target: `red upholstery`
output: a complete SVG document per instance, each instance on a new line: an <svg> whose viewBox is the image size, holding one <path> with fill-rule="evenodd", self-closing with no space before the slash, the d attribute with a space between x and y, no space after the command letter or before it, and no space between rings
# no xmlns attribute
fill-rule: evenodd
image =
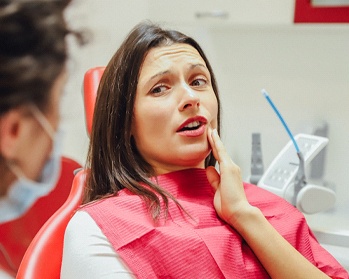
<svg viewBox="0 0 349 279"><path fill-rule="evenodd" d="M105 69L105 67L96 67L90 69L85 73L84 80L84 104L85 108L86 126L88 134L89 135L90 135L92 127L92 122L95 103L98 88L100 81L101 78Z"/></svg>
<svg viewBox="0 0 349 279"><path fill-rule="evenodd" d="M22 217L12 221L4 223L0 225L0 268L13 275L15 275L25 252L33 238L44 224L60 207L66 200L69 194L74 176L74 170L81 168L80 164L73 160L63 156L61 164L61 174L56 186L49 194L38 199L34 204Z"/></svg>
<svg viewBox="0 0 349 279"><path fill-rule="evenodd" d="M70 194L66 201L58 211L56 211L40 230L31 243L24 256L18 271L17 278L20 279L47 278L51 279L60 278L60 273L63 248L64 234L66 226L75 210L81 203L85 181L86 172L82 170L77 173L74 179Z"/></svg>

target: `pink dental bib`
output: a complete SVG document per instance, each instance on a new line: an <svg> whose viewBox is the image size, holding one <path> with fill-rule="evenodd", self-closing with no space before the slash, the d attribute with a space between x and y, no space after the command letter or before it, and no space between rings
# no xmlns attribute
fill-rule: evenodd
<svg viewBox="0 0 349 279"><path fill-rule="evenodd" d="M117 196L104 199L85 206L81 209L90 214L122 259L138 278L270 278L253 252L237 232L227 224L219 219L213 206L213 193L204 169L190 169L166 174L158 177L158 184L171 193L189 214L179 208L171 199L169 203L169 212L167 219L163 218L154 223L143 200L126 189L119 192ZM291 205L282 199L254 185L244 184L246 194L250 203L255 206L259 207L267 219L283 237L287 240L311 262L330 276L337 278L348 278L345 272L333 257L324 250L317 242L309 228L302 214Z"/></svg>

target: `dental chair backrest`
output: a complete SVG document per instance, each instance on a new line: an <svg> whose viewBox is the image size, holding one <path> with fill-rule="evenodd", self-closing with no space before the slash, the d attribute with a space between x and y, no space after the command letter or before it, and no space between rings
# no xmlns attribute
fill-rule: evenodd
<svg viewBox="0 0 349 279"><path fill-rule="evenodd" d="M64 235L66 227L71 217L75 211L81 204L85 184L86 170L80 170L75 176L72 185L70 193L68 198L62 206L53 214L36 235L27 250L20 265L16 279L29 279L42 278L59 279L63 252Z"/></svg>
<svg viewBox="0 0 349 279"><path fill-rule="evenodd" d="M84 76L83 89L84 102L85 112L86 126L88 135L90 135L92 127L92 122L95 104L98 88L100 81L105 69L105 67L95 67L90 69L86 72Z"/></svg>

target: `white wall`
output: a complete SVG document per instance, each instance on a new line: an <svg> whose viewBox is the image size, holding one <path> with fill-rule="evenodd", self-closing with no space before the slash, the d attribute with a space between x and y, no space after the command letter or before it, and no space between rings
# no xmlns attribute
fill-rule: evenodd
<svg viewBox="0 0 349 279"><path fill-rule="evenodd" d="M271 109L260 93L261 88L267 89L294 133L309 131L310 127L320 121L327 121L329 125L329 142L325 178L334 183L337 190L340 203L349 202L348 180L347 173L349 166L349 134L347 122L349 118L349 25L299 25L295 26L291 24L285 25L220 25L213 27L178 25L181 30L193 36L200 42L210 58L219 83L223 108L223 128L222 137L234 161L242 167L244 178L249 175L251 146L251 132L261 132L265 167L269 165L273 159L289 139L286 133ZM106 64L129 30L141 20L149 17L147 1L87 0L75 0L67 16L75 26L84 26L92 31L93 39L90 44L82 48L72 46L72 63L71 72L62 106L63 129L67 132L63 152L84 164L88 143L88 139L85 127L81 88L84 73L88 68Z"/></svg>
<svg viewBox="0 0 349 279"><path fill-rule="evenodd" d="M305 26L266 28L227 28L223 30L216 30L212 36L220 55L216 55L216 71L219 78L223 107L224 139L232 156L241 166L246 176L249 172L251 132L260 132L262 136L262 144L265 162L265 167L269 165L273 159L289 139L287 134L274 113L260 93L260 89L265 88L270 94L272 98L289 125L294 134L310 131L311 127L322 121L326 121L329 126L329 134L330 142L328 146L325 176L327 180L334 183L338 192L339 202L349 201L349 184L347 173L349 166L349 134L347 121L349 117L349 26L336 26L328 27L321 25L317 26Z"/></svg>
<svg viewBox="0 0 349 279"><path fill-rule="evenodd" d="M69 62L69 68L70 74L61 106L62 116L62 125L65 132L64 153L84 165L89 141L86 130L82 92L82 86L84 74L89 68L97 66L105 66L132 27L145 17L146 12L145 1L140 0L136 1L102 0L98 1L92 0L73 0L71 5L67 11L67 18L71 25L76 29L84 29L89 34L90 42L86 45L82 47L78 46L74 40L69 40L70 46L71 58Z"/></svg>

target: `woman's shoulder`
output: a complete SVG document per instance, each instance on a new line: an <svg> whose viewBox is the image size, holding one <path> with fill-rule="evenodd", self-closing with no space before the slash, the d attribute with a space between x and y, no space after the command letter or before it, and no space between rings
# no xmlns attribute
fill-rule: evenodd
<svg viewBox="0 0 349 279"><path fill-rule="evenodd" d="M74 230L89 229L93 229L95 225L96 225L94 221L88 213L82 210L77 210L71 218L68 223L66 230L70 231L71 230L76 231Z"/></svg>
<svg viewBox="0 0 349 279"><path fill-rule="evenodd" d="M107 238L92 218L86 211L78 210L71 218L66 228L64 239L63 259L62 261L61 278L100 278L101 274L107 278L115 278L115 276L120 276L117 278L133 278L131 273L122 261L119 256L115 251Z"/></svg>
<svg viewBox="0 0 349 279"><path fill-rule="evenodd" d="M64 241L70 245L79 246L74 248L79 249L83 247L85 242L90 241L91 236L99 235L103 236L103 234L98 226L91 216L86 212L78 209L68 222L65 232Z"/></svg>

